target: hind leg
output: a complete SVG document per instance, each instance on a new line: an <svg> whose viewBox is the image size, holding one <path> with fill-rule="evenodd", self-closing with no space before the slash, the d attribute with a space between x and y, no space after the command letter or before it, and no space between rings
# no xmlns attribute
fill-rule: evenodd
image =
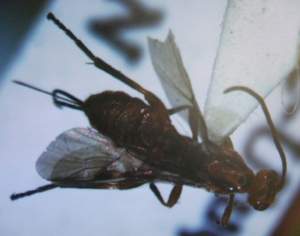
<svg viewBox="0 0 300 236"><path fill-rule="evenodd" d="M163 205L170 208L174 206L178 201L180 197L182 190L182 185L176 184L172 189L168 199L167 202L165 202L159 190L155 184L154 183L150 183L149 187L160 202Z"/></svg>
<svg viewBox="0 0 300 236"><path fill-rule="evenodd" d="M165 109L164 105L156 95L144 88L140 85L125 75L120 71L116 69L110 65L100 58L94 55L90 49L88 49L86 45L78 38L61 22L51 13L50 12L47 16L48 19L52 21L75 43L88 58L92 60L92 64L99 69L104 71L112 76L116 79L124 83L130 87L134 89L143 94L145 98L149 103L150 105Z"/></svg>
<svg viewBox="0 0 300 236"><path fill-rule="evenodd" d="M37 87L21 81L14 80L13 82L17 84L31 89L45 94L51 96L55 105L60 108L64 106L67 107L74 109L81 110L82 110L82 108L83 102L79 99L69 93L59 89L56 89L51 92L47 91Z"/></svg>

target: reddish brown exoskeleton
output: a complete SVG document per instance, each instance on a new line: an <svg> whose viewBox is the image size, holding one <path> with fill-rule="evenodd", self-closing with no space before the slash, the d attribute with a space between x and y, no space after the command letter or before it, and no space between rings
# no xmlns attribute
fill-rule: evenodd
<svg viewBox="0 0 300 236"><path fill-rule="evenodd" d="M94 129L75 128L65 132L52 142L37 162L37 170L42 177L53 183L34 190L12 195L12 200L57 187L94 188L106 188L128 189L149 183L151 189L161 203L168 207L172 207L179 199L183 185L204 188L213 193L229 195L229 202L222 217L221 224L226 225L230 217L236 193L249 193L248 202L257 210L267 209L283 186L286 171L286 164L285 157L279 142L277 141L275 129L263 99L249 88L238 86L227 89L225 93L238 90L248 93L258 100L264 111L271 129L274 140L282 161L282 173L280 177L274 170L261 170L256 174L247 166L242 158L234 149L229 136L219 145L210 140L205 122L195 98L172 34L170 33L166 42L162 43L153 40L149 41L152 57L158 54L156 50L165 50L174 58L183 77L181 81L172 81L182 86L182 100L187 100L188 104L169 109L164 104L156 95L141 86L96 56L68 29L50 12L47 18L52 21L70 37L76 44L92 61L94 65L144 95L145 101L132 97L124 92L116 91L106 91L93 95L82 101L67 92L60 90L55 90L51 93L18 81L14 82L53 96L54 104L60 107L67 107L84 111ZM171 123L170 116L185 109L189 112L188 122L192 132L192 138L181 135ZM164 181L174 184L168 200L164 201L154 182ZM154 61L154 66L160 76L158 64ZM198 143L198 136L202 137L202 143ZM175 91L173 96L181 94Z"/></svg>

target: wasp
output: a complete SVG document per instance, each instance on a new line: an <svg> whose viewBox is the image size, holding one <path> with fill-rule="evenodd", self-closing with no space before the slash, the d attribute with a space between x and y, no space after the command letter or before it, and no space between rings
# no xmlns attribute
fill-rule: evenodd
<svg viewBox="0 0 300 236"><path fill-rule="evenodd" d="M286 171L286 159L282 148L277 138L277 133L265 103L262 97L249 88L241 86L227 88L224 92L227 93L238 90L248 93L256 99L263 109L272 132L273 138L280 155L282 163L282 171L281 176L273 170L261 170L255 173L248 167L239 153L235 151L232 143L229 137L225 137L221 143L211 140L204 118L195 98L190 81L184 68L179 50L176 45L171 31L165 42L149 39L149 45L153 66L162 82L167 93L175 105L179 102L183 104L170 109L154 94L137 83L95 55L62 23L50 12L46 17L53 22L92 60L94 66L139 92L144 96L144 100L131 96L124 92L118 91L106 91L92 95L83 101L65 91L57 89L52 92L46 91L23 82L14 81L19 84L52 96L55 106L80 110L87 116L92 128L74 128L59 135L49 146L37 161L36 168L40 176L53 183L22 193L14 194L10 197L13 200L58 187L65 188L127 189L134 188L148 183L150 188L161 204L167 207L171 207L175 205L181 194L184 185L202 188L220 195L227 195L229 199L220 223L225 226L228 222L234 205L234 196L238 193L248 193L248 203L258 210L263 210L269 207L273 202L277 193L283 188ZM185 136L179 133L173 125L170 118L174 114L184 110L189 111L187 120L193 137ZM155 182L166 182L174 185L167 200L164 200ZM199 142L199 137L203 139Z"/></svg>

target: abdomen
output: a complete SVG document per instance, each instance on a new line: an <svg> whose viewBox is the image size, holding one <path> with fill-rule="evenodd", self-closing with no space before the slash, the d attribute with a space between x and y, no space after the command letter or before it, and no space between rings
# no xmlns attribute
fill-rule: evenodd
<svg viewBox="0 0 300 236"><path fill-rule="evenodd" d="M84 103L84 110L92 126L101 133L111 138L117 146L125 148L133 154L136 154L135 157L146 162L159 170L167 171L174 173L192 180L199 179L199 174L203 168L203 159L199 144L194 144L190 138L180 135L171 123L167 110L163 107L153 107L148 105L138 98L134 98L123 92L117 92L107 91L102 93L90 96Z"/></svg>
<svg viewBox="0 0 300 236"><path fill-rule="evenodd" d="M139 99L138 98L134 98L123 92L117 92L107 91L102 93L90 96L84 103L84 110L92 126L103 134L109 136L118 146L127 147L132 147L140 149L144 149L155 148L159 143L159 141L166 133L173 132L175 136L177 133L175 129L172 125L166 111L160 111L156 110Z"/></svg>

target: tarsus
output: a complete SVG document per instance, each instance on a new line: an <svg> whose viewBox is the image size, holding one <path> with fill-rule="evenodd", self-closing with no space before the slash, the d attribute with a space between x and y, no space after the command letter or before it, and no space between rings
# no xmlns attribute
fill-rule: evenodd
<svg viewBox="0 0 300 236"><path fill-rule="evenodd" d="M11 195L10 198L12 201L29 196L33 195L34 194L50 190L58 187L57 185L53 184L49 184L47 185L41 186L33 190L30 190L25 192L14 194Z"/></svg>

